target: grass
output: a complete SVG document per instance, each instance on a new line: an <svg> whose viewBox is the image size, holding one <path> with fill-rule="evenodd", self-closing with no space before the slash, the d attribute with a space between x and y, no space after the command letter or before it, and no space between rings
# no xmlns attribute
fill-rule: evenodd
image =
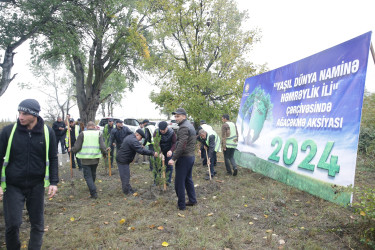
<svg viewBox="0 0 375 250"><path fill-rule="evenodd" d="M121 191L121 184L117 169L113 170L110 178L101 163L98 169L98 176L96 184L99 191L97 200L90 199L88 190L81 171L74 170L74 177L70 178L70 173L67 155L58 155L61 161L59 190L57 196L51 200L46 199L44 249L163 249L162 243L167 242L170 249L320 249L356 249L365 247L360 241L362 229L361 218L349 208L344 208L258 174L241 167L237 177L228 176L222 162L217 167L218 177L210 181L204 180L206 168L202 167L199 158L194 167L193 177L196 187L198 205L183 211L177 210L177 200L173 186L164 191L152 186L153 180L147 164L137 165L131 164L131 185L137 189L137 195L125 196ZM375 172L370 166L369 159L358 159L356 186L372 184ZM24 248L27 244L30 225L25 214L20 236ZM2 225L0 233L4 242L4 229ZM125 218L124 224L119 222Z"/></svg>

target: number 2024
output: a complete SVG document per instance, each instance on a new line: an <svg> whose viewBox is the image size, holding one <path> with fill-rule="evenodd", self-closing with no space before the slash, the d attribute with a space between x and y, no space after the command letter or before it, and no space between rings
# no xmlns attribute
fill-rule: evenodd
<svg viewBox="0 0 375 250"><path fill-rule="evenodd" d="M335 143L330 141L327 142L323 152L317 165L318 168L324 169L328 170L328 175L334 177L335 177L336 173L339 173L340 167L337 163L338 159L338 156L331 155L329 163L327 161L330 154ZM312 171L315 169L315 165L310 163L315 156L317 151L317 146L314 141L309 139L303 142L301 148L301 152L306 152L309 147L309 153L305 158L297 167L305 169ZM283 162L287 165L292 165L296 159L298 151L298 144L295 138L291 138L286 141L284 146L283 153ZM280 158L278 155L282 147L283 143L281 137L275 137L270 144L274 147L277 143L277 146L273 152L267 159L274 161L279 162ZM292 152L290 156L288 156L288 152L290 147L292 148Z"/></svg>

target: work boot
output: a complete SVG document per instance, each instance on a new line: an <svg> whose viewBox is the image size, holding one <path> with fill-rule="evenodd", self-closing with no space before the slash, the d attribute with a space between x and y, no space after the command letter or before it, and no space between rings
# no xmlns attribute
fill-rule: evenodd
<svg viewBox="0 0 375 250"><path fill-rule="evenodd" d="M233 174L233 176L236 176L238 171L236 170L238 169L234 169Z"/></svg>

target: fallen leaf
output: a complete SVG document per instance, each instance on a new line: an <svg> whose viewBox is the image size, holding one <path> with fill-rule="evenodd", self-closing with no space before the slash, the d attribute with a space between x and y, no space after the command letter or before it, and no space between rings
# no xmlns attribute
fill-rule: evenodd
<svg viewBox="0 0 375 250"><path fill-rule="evenodd" d="M73 217L71 217L70 220L71 221L73 222L74 220L75 222L75 218Z"/></svg>
<svg viewBox="0 0 375 250"><path fill-rule="evenodd" d="M258 220L258 218L256 217L252 218L255 220Z"/></svg>
<svg viewBox="0 0 375 250"><path fill-rule="evenodd" d="M270 229L265 231L267 232L265 233L272 233L272 230Z"/></svg>
<svg viewBox="0 0 375 250"><path fill-rule="evenodd" d="M298 214L296 213L292 214L295 216L298 216Z"/></svg>
<svg viewBox="0 0 375 250"><path fill-rule="evenodd" d="M98 180L99 183L102 183L102 180Z"/></svg>
<svg viewBox="0 0 375 250"><path fill-rule="evenodd" d="M263 197L260 199L265 200L265 198Z"/></svg>
<svg viewBox="0 0 375 250"><path fill-rule="evenodd" d="M249 225L253 225L254 223L253 222L249 222Z"/></svg>
<svg viewBox="0 0 375 250"><path fill-rule="evenodd" d="M210 227L215 227L216 225L217 224L214 224Z"/></svg>
<svg viewBox="0 0 375 250"><path fill-rule="evenodd" d="M121 219L119 222L120 224L124 224L126 220L125 219Z"/></svg>
<svg viewBox="0 0 375 250"><path fill-rule="evenodd" d="M164 243L163 241L162 246L167 247L169 246L169 243L165 242Z"/></svg>
<svg viewBox="0 0 375 250"><path fill-rule="evenodd" d="M216 182L220 183L224 183L224 181L222 180L216 180Z"/></svg>
<svg viewBox="0 0 375 250"><path fill-rule="evenodd" d="M366 213L364 211L360 211L360 215L362 216L366 216Z"/></svg>
<svg viewBox="0 0 375 250"><path fill-rule="evenodd" d="M279 241L280 246L281 245L285 244L285 241L281 239Z"/></svg>
<svg viewBox="0 0 375 250"><path fill-rule="evenodd" d="M106 205L110 206L113 204L109 203Z"/></svg>
<svg viewBox="0 0 375 250"><path fill-rule="evenodd" d="M180 213L178 213L178 216L184 218L186 216Z"/></svg>
<svg viewBox="0 0 375 250"><path fill-rule="evenodd" d="M162 226L160 226L156 229L160 230L164 230L164 227Z"/></svg>
<svg viewBox="0 0 375 250"><path fill-rule="evenodd" d="M138 196L138 193L134 192L136 193L133 193L134 198L135 197Z"/></svg>
<svg viewBox="0 0 375 250"><path fill-rule="evenodd" d="M263 239L267 239L266 235L264 238L263 236Z"/></svg>
<svg viewBox="0 0 375 250"><path fill-rule="evenodd" d="M248 207L247 203L246 205L245 203L244 207Z"/></svg>
<svg viewBox="0 0 375 250"><path fill-rule="evenodd" d="M194 187L199 187L199 184L195 184Z"/></svg>
<svg viewBox="0 0 375 250"><path fill-rule="evenodd" d="M214 213L211 213L207 214L207 216L212 216L213 214Z"/></svg>
<svg viewBox="0 0 375 250"><path fill-rule="evenodd" d="M214 196L211 198L215 199L218 197Z"/></svg>
<svg viewBox="0 0 375 250"><path fill-rule="evenodd" d="M104 224L107 225L110 223L106 221L105 220Z"/></svg>
<svg viewBox="0 0 375 250"><path fill-rule="evenodd" d="M267 218L268 218L268 215L264 214L264 217Z"/></svg>
<svg viewBox="0 0 375 250"><path fill-rule="evenodd" d="M50 201L54 199L53 198L49 198Z"/></svg>
<svg viewBox="0 0 375 250"><path fill-rule="evenodd" d="M134 230L135 230L135 227L132 227L129 229Z"/></svg>
<svg viewBox="0 0 375 250"><path fill-rule="evenodd" d="M302 230L306 229L304 227L300 227L301 231Z"/></svg>

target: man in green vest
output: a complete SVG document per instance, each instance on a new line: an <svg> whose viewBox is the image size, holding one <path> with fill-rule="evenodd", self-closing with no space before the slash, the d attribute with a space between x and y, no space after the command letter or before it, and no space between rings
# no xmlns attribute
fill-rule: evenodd
<svg viewBox="0 0 375 250"><path fill-rule="evenodd" d="M237 146L238 138L238 134L236 125L233 122L229 121L229 115L225 113L222 117L222 123L223 121L222 130L222 148L224 153L225 167L226 165L227 174L232 175L232 170L230 164L232 164L233 172L233 176L236 176L238 171L236 163L234 157L234 153Z"/></svg>
<svg viewBox="0 0 375 250"><path fill-rule="evenodd" d="M66 134L65 143L66 144L66 148L69 148L69 140L71 141L70 144L71 147L73 147L79 135L80 131L80 126L77 122L77 124L74 123L74 119L70 117L69 122L69 128L68 128L70 131L69 136L70 134L70 139L67 132ZM77 162L78 167L81 172L82 170L82 168L80 159L75 157L76 155L71 152L70 151L72 162L72 168L76 168L75 158L76 158Z"/></svg>
<svg viewBox="0 0 375 250"><path fill-rule="evenodd" d="M211 177L215 177L215 173L214 166L216 165L217 157L217 152L221 152L220 138L214 130L208 129L207 131L203 129L199 130L199 135L202 140L203 143L204 141L204 146L208 148L207 156L208 156L207 164L210 166ZM209 175L207 175L206 180L207 180L211 179Z"/></svg>
<svg viewBox="0 0 375 250"><path fill-rule="evenodd" d="M16 123L4 127L0 135L0 167L1 176L0 199L4 198L3 205L3 211L5 222L5 237L7 249L20 249L19 229L22 223L22 216L25 203L31 227L30 232L30 239L28 245L28 249L41 249L44 230L44 201L45 187L48 187L48 194L50 199L57 193L58 173L58 160L55 134L51 128L45 125L43 119L39 116L40 106L38 102L34 99L26 99L21 102L18 107L19 117Z"/></svg>
<svg viewBox="0 0 375 250"><path fill-rule="evenodd" d="M91 198L97 199L97 190L95 184L96 175L96 171L99 161L102 156L106 159L106 148L103 137L98 129L96 130L95 122L89 121L87 124L87 130L80 133L75 143L73 148L68 148L69 152L71 151L76 154L77 158L81 159L84 177L90 192Z"/></svg>

